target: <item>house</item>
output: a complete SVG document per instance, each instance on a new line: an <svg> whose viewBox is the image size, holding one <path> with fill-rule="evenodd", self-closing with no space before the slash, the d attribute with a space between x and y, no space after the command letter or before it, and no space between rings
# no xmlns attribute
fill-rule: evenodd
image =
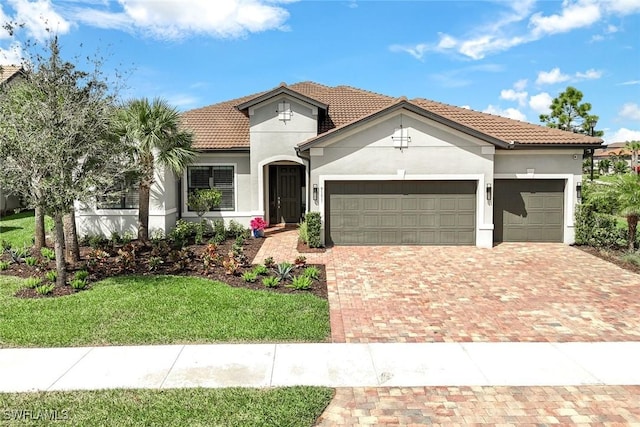
<svg viewBox="0 0 640 427"><path fill-rule="evenodd" d="M193 131L199 158L178 178L159 170L152 193L150 229L170 230L177 218L197 219L197 215L186 206L187 194L195 189L217 187L224 198L219 208L204 215L210 219L234 220L247 225L252 217L262 216L270 223L298 223L305 212L318 211L322 219L322 235L326 244L343 245L408 244L425 245L474 245L485 248L502 241L534 241L574 243L574 212L580 190L583 152L601 146L602 139L531 124L424 99L395 98L347 86L328 87L311 81L288 85L284 83L270 90L183 113L183 126ZM134 230L137 210L123 202L112 209L89 208L77 213L81 233Z"/></svg>
<svg viewBox="0 0 640 427"><path fill-rule="evenodd" d="M612 163L616 161L623 161L630 169L632 165L632 152L627 148L627 142L615 142L604 146L601 148L594 150L593 159L595 168L598 168L600 161L606 159L610 160Z"/></svg>
<svg viewBox="0 0 640 427"><path fill-rule="evenodd" d="M0 86L8 85L20 78L23 74L23 69L21 66L9 65L2 65L0 68ZM10 195L3 191L0 186L0 214L20 207L21 205L19 198L14 195Z"/></svg>

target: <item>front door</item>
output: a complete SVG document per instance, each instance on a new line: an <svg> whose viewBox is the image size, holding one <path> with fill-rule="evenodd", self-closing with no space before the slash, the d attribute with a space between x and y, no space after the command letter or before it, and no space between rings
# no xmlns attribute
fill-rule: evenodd
<svg viewBox="0 0 640 427"><path fill-rule="evenodd" d="M300 221L301 215L301 166L295 165L272 165L269 170L270 180L270 189L269 193L270 197L270 223L296 223Z"/></svg>

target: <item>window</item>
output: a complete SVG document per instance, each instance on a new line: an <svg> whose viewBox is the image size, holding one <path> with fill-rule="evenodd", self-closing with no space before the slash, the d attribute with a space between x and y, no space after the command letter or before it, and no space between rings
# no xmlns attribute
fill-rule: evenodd
<svg viewBox="0 0 640 427"><path fill-rule="evenodd" d="M97 209L138 209L139 205L139 198L138 183L127 183L123 181L108 190L105 195L97 197Z"/></svg>
<svg viewBox="0 0 640 427"><path fill-rule="evenodd" d="M187 168L188 182L188 190L189 194L198 189L205 189L216 188L221 192L222 196L220 206L212 210L217 211L231 211L235 210L234 168L234 166L192 166Z"/></svg>

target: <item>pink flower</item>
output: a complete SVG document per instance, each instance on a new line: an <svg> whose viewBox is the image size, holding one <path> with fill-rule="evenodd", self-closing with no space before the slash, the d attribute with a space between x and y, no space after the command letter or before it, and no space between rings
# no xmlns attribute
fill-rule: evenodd
<svg viewBox="0 0 640 427"><path fill-rule="evenodd" d="M268 225L268 223L261 217L254 217L250 222L250 226L252 230L264 230Z"/></svg>

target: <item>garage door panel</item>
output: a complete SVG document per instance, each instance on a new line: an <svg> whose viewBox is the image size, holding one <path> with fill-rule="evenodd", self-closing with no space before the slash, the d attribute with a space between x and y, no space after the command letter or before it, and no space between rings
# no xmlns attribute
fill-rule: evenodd
<svg viewBox="0 0 640 427"><path fill-rule="evenodd" d="M496 180L494 195L494 241L537 242L562 242L564 231L564 180L526 180Z"/></svg>
<svg viewBox="0 0 640 427"><path fill-rule="evenodd" d="M328 182L326 189L327 196L325 204L328 212L326 225L327 243L343 245L408 244L412 245L463 244L473 245L475 241L475 201L476 181L447 182L437 181L362 181L345 183L341 182Z"/></svg>

